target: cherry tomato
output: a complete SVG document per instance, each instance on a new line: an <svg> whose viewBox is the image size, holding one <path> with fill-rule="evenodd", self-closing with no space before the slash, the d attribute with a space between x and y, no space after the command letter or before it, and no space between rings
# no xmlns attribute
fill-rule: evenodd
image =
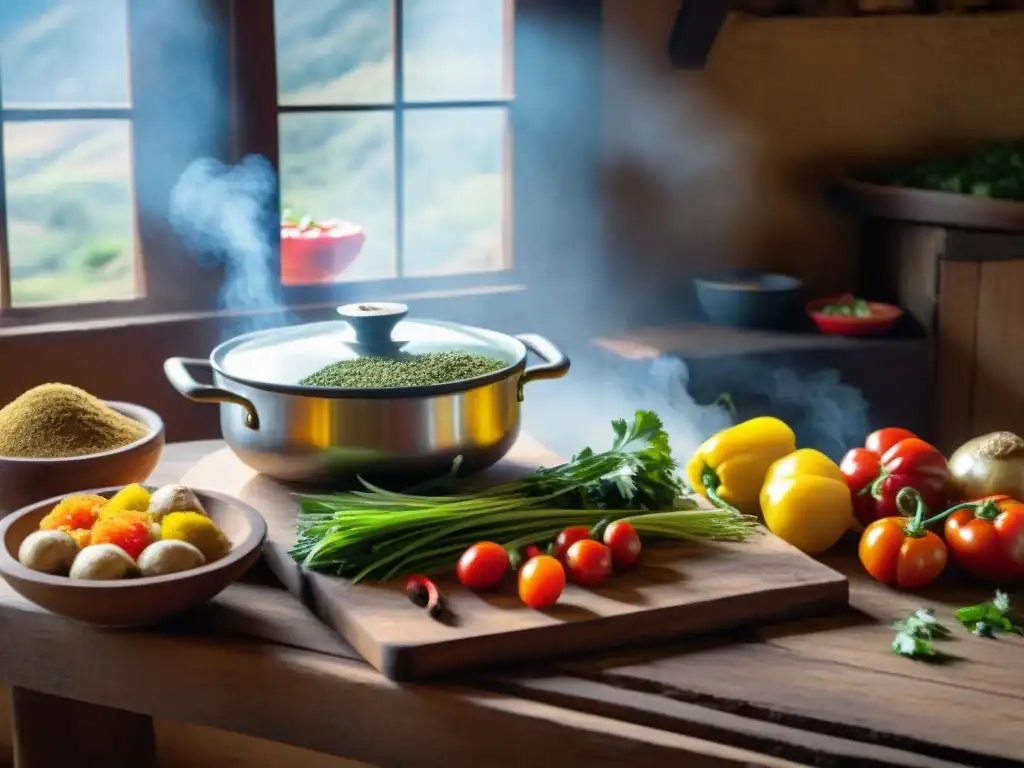
<svg viewBox="0 0 1024 768"><path fill-rule="evenodd" d="M566 583L566 576L562 564L552 556L540 555L529 560L519 572L518 587L519 596L523 603L529 607L536 609L548 607L556 603L561 595Z"/></svg>
<svg viewBox="0 0 1024 768"><path fill-rule="evenodd" d="M569 577L573 582L582 586L595 586L604 582L610 574L612 569L612 554L608 546L596 541L588 539L575 542L569 549L566 555L565 562Z"/></svg>
<svg viewBox="0 0 1024 768"><path fill-rule="evenodd" d="M484 541L476 543L467 549L459 559L456 569L457 578L462 585L475 590L485 590L494 588L501 582L510 565L508 553L502 546L496 543Z"/></svg>
<svg viewBox="0 0 1024 768"><path fill-rule="evenodd" d="M634 565L639 558L641 551L641 541L633 526L624 521L617 521L609 524L603 533L603 542L609 548L613 563L616 567L624 568Z"/></svg>
<svg viewBox="0 0 1024 768"><path fill-rule="evenodd" d="M564 559L570 547L578 541L589 539L591 538L591 529L586 526L573 526L564 529L559 533L555 541L552 554L560 560Z"/></svg>
<svg viewBox="0 0 1024 768"><path fill-rule="evenodd" d="M905 439L918 437L911 431L902 428L894 427L890 427L877 430L869 435L865 441L865 449L875 454L880 457L886 453L891 447Z"/></svg>
<svg viewBox="0 0 1024 768"><path fill-rule="evenodd" d="M955 561L968 573L981 580L1001 584L1008 584L1024 578L1024 504L1005 496L997 496L979 501L975 508L965 508L952 513L946 520L944 531L946 542Z"/></svg>
<svg viewBox="0 0 1024 768"><path fill-rule="evenodd" d="M948 555L946 545L940 537L929 531L920 530L918 535L907 535L908 519L903 517L887 517L875 521L867 526L859 542L858 556L868 573L879 582L905 589L914 589L924 586L936 579L946 566Z"/></svg>

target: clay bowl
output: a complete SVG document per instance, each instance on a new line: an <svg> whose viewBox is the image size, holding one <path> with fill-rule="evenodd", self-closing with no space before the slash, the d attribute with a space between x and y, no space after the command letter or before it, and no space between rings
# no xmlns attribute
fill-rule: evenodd
<svg viewBox="0 0 1024 768"><path fill-rule="evenodd" d="M82 488L108 487L142 482L151 474L160 459L165 441L164 423L157 413L142 406L116 401L106 401L107 405L123 414L144 424L149 428L149 433L135 443L107 452L77 457L52 459L18 458L0 456L0 516L38 500L60 495L68 495Z"/></svg>
<svg viewBox="0 0 1024 768"><path fill-rule="evenodd" d="M897 306L880 302L866 302L872 313L869 317L860 317L826 314L821 311L824 307L849 301L849 296L822 298L807 304L807 313L821 332L832 335L849 336L867 336L887 333L903 315L902 310Z"/></svg>
<svg viewBox="0 0 1024 768"><path fill-rule="evenodd" d="M208 491L195 490L208 513L231 543L232 549L224 558L195 569L165 576L109 581L72 580L68 577L50 575L28 569L18 562L17 553L21 542L37 528L40 521L66 494L32 504L9 515L0 522L0 575L20 595L50 612L95 625L107 627L138 627L152 625L206 603L242 576L259 559L267 528L263 517L249 506L228 496ZM75 492L111 496L121 487Z"/></svg>

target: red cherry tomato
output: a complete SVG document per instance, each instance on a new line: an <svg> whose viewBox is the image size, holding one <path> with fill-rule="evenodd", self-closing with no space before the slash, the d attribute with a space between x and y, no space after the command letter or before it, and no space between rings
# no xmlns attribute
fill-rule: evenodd
<svg viewBox="0 0 1024 768"><path fill-rule="evenodd" d="M475 590L485 590L494 588L501 582L510 565L508 554L504 548L495 542L479 542L468 548L459 559L456 569L457 578L462 585Z"/></svg>
<svg viewBox="0 0 1024 768"><path fill-rule="evenodd" d="M1008 584L1024 579L1024 504L1005 496L996 496L986 500L980 500L975 508L965 508L952 513L946 520L944 529L945 539L955 561L967 572L978 579L999 584Z"/></svg>
<svg viewBox="0 0 1024 768"><path fill-rule="evenodd" d="M560 560L564 559L570 547L577 542L591 538L591 529L586 526L573 526L564 529L559 533L554 543L553 555Z"/></svg>
<svg viewBox="0 0 1024 768"><path fill-rule="evenodd" d="M557 602L566 584L566 576L562 564L552 556L542 555L531 559L519 570L518 589L519 597L526 606L536 609L548 607Z"/></svg>
<svg viewBox="0 0 1024 768"><path fill-rule="evenodd" d="M881 457L893 446L905 439L912 438L917 438L916 434L906 429L894 427L890 427L877 430L869 435L865 441L865 449Z"/></svg>
<svg viewBox="0 0 1024 768"><path fill-rule="evenodd" d="M609 524L604 532L603 539L604 544L609 548L614 566L621 568L626 568L635 564L639 558L642 548L640 538L632 525L624 521L616 521Z"/></svg>
<svg viewBox="0 0 1024 768"><path fill-rule="evenodd" d="M604 582L610 574L612 569L612 557L610 549L602 543L589 539L578 541L570 547L566 555L565 562L569 577L573 582L582 586L595 586Z"/></svg>

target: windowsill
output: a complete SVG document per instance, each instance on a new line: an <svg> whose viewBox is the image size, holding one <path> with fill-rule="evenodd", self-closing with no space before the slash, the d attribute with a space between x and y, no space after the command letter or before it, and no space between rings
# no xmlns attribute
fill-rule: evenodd
<svg viewBox="0 0 1024 768"><path fill-rule="evenodd" d="M334 301L294 305L278 306L245 311L215 310L141 314L128 316L71 321L30 322L0 326L0 339L5 337L103 330L103 329L157 325L215 320L227 320L250 317L266 317L315 314L326 311L331 312L345 301ZM428 308L434 302L447 302L495 295L522 294L528 287L521 284L504 284L504 285L383 295L377 300L406 303L413 309Z"/></svg>

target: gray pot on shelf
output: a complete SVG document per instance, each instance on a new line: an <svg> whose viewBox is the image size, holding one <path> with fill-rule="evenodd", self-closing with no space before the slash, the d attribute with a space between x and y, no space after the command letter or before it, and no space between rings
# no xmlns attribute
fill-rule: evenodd
<svg viewBox="0 0 1024 768"><path fill-rule="evenodd" d="M459 474L471 474L494 464L506 454L518 436L524 385L534 380L561 378L569 370L570 360L549 340L533 334L512 336L480 328L430 320L404 321L408 308L398 303L365 303L341 307L338 311L345 319L256 332L236 337L216 347L208 360L173 357L164 362L166 378L179 393L195 402L219 404L223 438L241 461L257 471L282 480L317 485L348 486L358 475L368 479L417 480L448 474L458 457ZM299 385L304 377L336 361L357 357L444 351L454 349L487 356L505 363L501 369L475 378L443 384L395 388L333 388ZM213 384L199 384L188 369L207 369ZM540 358L541 363L527 367L528 351Z"/></svg>

